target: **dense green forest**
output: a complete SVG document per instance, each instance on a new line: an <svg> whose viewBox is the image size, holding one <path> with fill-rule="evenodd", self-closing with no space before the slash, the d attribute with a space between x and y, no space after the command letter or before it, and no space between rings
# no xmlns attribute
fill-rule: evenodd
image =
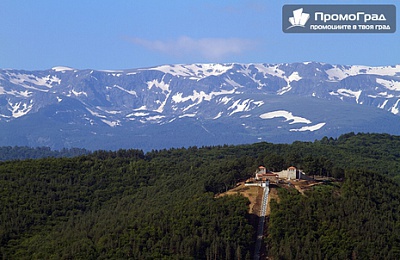
<svg viewBox="0 0 400 260"><path fill-rule="evenodd" d="M347 171L343 184L333 183L331 185L317 186L311 191L307 192L305 196L301 196L293 189L279 189L279 204L274 200L270 203L271 213L268 229L269 235L267 239L270 252L276 259L400 259L400 193L399 186L391 180L384 176L364 171Z"/></svg>
<svg viewBox="0 0 400 260"><path fill-rule="evenodd" d="M48 147L38 147L34 148L23 146L13 146L15 147L8 146L0 147L0 161L13 160L33 159L53 157L74 157L91 153L87 150L82 148L68 148L70 149L65 148L60 150L52 150Z"/></svg>
<svg viewBox="0 0 400 260"><path fill-rule="evenodd" d="M240 196L228 196L216 198L215 194L228 190L238 182L251 176L259 165L264 165L271 170L280 170L292 165L302 169L309 174L332 176L340 181L318 187L303 196L285 188L280 191L280 203L272 203L268 242L270 253L278 259L305 258L367 258L394 258L399 255L399 197L400 137L381 134L358 134L350 133L336 139L326 138L312 142L296 142L292 144L259 143L251 145L203 147L156 150L145 153L139 150L99 151L70 158L51 158L5 161L0 163L0 256L4 259L233 259L252 259L255 229L249 222L248 200ZM291 225L296 218L304 220L300 226Z"/></svg>

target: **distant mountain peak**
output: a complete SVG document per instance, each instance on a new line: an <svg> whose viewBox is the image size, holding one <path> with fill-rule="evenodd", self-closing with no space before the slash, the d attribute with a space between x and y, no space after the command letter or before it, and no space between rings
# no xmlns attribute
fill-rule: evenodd
<svg viewBox="0 0 400 260"><path fill-rule="evenodd" d="M47 145L55 148L75 146L109 148L109 144L94 141L98 138L106 140L119 140L115 145L137 144L142 141L125 141L129 132L137 139L155 141L167 133L172 142L166 146L174 146L174 139L177 145L186 145L197 140L201 143L217 144L227 142L250 142L259 140L276 141L290 141L298 138L307 140L328 135L337 135L347 131L377 131L397 134L393 127L386 126L379 121L399 121L398 116L400 109L400 65L390 66L334 65L317 62L279 63L278 64L256 63L219 63L163 65L147 68L124 70L80 70L63 66L41 71L0 70L0 123L4 132L0 145L20 144L36 146ZM288 115L310 120L294 127ZM270 115L277 111L285 111L286 115L266 119L261 116ZM189 131L181 133L178 126ZM17 137L8 137L18 132ZM183 123L189 127L181 127Z"/></svg>

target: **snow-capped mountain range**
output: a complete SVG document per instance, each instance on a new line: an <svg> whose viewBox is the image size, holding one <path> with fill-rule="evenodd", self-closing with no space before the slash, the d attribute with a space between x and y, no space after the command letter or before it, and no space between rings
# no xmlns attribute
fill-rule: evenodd
<svg viewBox="0 0 400 260"><path fill-rule="evenodd" d="M208 64L166 65L149 68L107 71L81 70L65 67L57 67L41 71L27 71L8 69L0 70L0 145L19 145L60 147L83 147L91 149L141 148L146 149L196 145L232 144L262 141L279 142L290 142L296 140L312 140L325 136L335 136L350 131L400 133L400 65L379 67L334 65L314 62L283 64Z"/></svg>

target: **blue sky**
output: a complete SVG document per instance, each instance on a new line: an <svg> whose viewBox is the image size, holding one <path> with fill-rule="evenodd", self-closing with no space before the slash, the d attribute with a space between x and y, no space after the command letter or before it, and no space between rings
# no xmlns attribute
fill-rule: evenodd
<svg viewBox="0 0 400 260"><path fill-rule="evenodd" d="M218 62L265 63L277 63L315 61L348 65L352 64L377 66L400 64L400 50L399 1L386 1L385 4L397 4L397 32L393 34L284 34L281 30L281 12L283 4L383 4L379 1L315 1L225 0L103 0L96 1L82 0L36 0L0 0L0 68L9 68L33 70L47 69L56 66L67 66L79 69L125 69L155 66L165 64L210 63Z"/></svg>

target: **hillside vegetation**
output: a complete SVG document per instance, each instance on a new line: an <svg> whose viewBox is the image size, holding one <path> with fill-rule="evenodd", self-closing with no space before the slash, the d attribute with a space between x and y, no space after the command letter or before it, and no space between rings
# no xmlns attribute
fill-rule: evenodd
<svg viewBox="0 0 400 260"><path fill-rule="evenodd" d="M399 186L391 180L381 175L370 172L360 171L347 171L344 183L340 185L336 183L329 185L314 187L312 191L307 191L303 197L294 190L279 189L279 203L273 200L270 204L271 212L268 228L269 234L267 241L270 251L269 253L277 259L400 259L400 193Z"/></svg>
<svg viewBox="0 0 400 260"><path fill-rule="evenodd" d="M74 157L87 154L91 153L87 149L77 148L66 149L66 148L59 150L52 150L48 147L40 147L32 148L24 146L4 146L0 148L0 161L15 160L34 159L54 157L58 158L63 157Z"/></svg>
<svg viewBox="0 0 400 260"><path fill-rule="evenodd" d="M0 256L4 259L161 259L251 259L255 228L249 224L248 200L239 196L226 196L216 199L215 194L226 191L239 181L250 177L259 165L264 165L271 170L279 170L293 165L310 174L333 176L344 181L317 187L302 196L289 190L281 190L279 203L272 203L271 221L268 240L270 253L278 259L303 258L352 258L363 259L367 256L381 256L394 259L399 256L399 188L397 183L399 176L400 137L387 135L349 133L337 139L327 138L310 143L298 142L289 145L264 143L237 146L195 147L144 152L137 150L97 151L90 154L71 158L50 158L0 162Z"/></svg>

